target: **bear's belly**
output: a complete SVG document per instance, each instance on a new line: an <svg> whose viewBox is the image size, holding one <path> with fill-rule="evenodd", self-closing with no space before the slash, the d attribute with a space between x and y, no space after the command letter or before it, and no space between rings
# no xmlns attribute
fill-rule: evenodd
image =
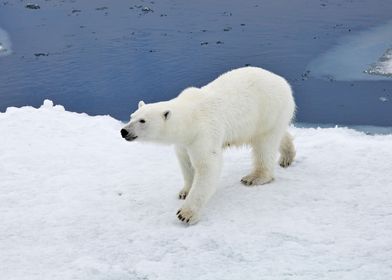
<svg viewBox="0 0 392 280"><path fill-rule="evenodd" d="M223 143L222 148L224 149L232 147L238 147L246 145L249 145L249 141L240 141L236 140L238 141L228 141Z"/></svg>

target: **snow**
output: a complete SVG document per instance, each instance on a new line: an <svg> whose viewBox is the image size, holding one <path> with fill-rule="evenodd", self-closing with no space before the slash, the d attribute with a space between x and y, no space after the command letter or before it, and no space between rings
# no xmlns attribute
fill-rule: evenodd
<svg viewBox="0 0 392 280"><path fill-rule="evenodd" d="M127 142L121 139L119 131L122 123L108 116L91 116L69 112L48 100L41 108L8 108L6 112L0 114L0 233L0 279L25 280L86 279L172 279L356 279L392 279L392 135L368 135L346 128L315 129L291 127L297 147L298 157L293 166L287 169L277 168L276 180L268 185L251 188L243 187L239 181L250 167L249 152L246 148L227 151L219 189L206 208L200 222L194 226L183 226L174 215L182 203L175 197L183 184L172 147Z"/></svg>

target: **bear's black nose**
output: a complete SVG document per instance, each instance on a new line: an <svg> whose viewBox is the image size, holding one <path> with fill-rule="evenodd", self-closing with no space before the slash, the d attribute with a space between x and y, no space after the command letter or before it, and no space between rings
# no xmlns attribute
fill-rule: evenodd
<svg viewBox="0 0 392 280"><path fill-rule="evenodd" d="M129 134L127 130L123 129L121 129L120 133L121 131L121 136L124 138Z"/></svg>

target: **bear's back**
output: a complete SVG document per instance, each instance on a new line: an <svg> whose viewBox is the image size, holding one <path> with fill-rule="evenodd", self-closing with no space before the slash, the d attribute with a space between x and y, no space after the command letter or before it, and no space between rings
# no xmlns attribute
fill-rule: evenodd
<svg viewBox="0 0 392 280"><path fill-rule="evenodd" d="M201 89L208 89L212 92L221 92L225 94L235 93L242 92L248 88L254 86L261 83L263 88L268 88L271 84L271 86L276 87L276 85L288 86L287 82L284 78L269 71L261 68L255 67L243 67L241 68L235 69L227 72L223 74L203 87Z"/></svg>
<svg viewBox="0 0 392 280"><path fill-rule="evenodd" d="M222 125L225 132L225 142L234 144L243 142L255 133L262 133L272 128L283 118L285 122L289 122L293 115L295 106L290 86L285 79L273 73L263 69L254 67L244 67L227 72L200 89L205 93L204 102L198 103L203 105L202 115L208 114L209 119L214 121L217 125Z"/></svg>

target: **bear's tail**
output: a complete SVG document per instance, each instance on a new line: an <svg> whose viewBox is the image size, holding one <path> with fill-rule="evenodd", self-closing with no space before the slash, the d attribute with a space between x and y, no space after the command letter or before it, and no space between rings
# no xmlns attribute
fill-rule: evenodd
<svg viewBox="0 0 392 280"><path fill-rule="evenodd" d="M286 132L283 137L281 141L279 150L280 152L280 157L279 162L280 166L284 167L285 168L291 165L294 160L296 154L295 147L293 142L293 138L289 132Z"/></svg>

